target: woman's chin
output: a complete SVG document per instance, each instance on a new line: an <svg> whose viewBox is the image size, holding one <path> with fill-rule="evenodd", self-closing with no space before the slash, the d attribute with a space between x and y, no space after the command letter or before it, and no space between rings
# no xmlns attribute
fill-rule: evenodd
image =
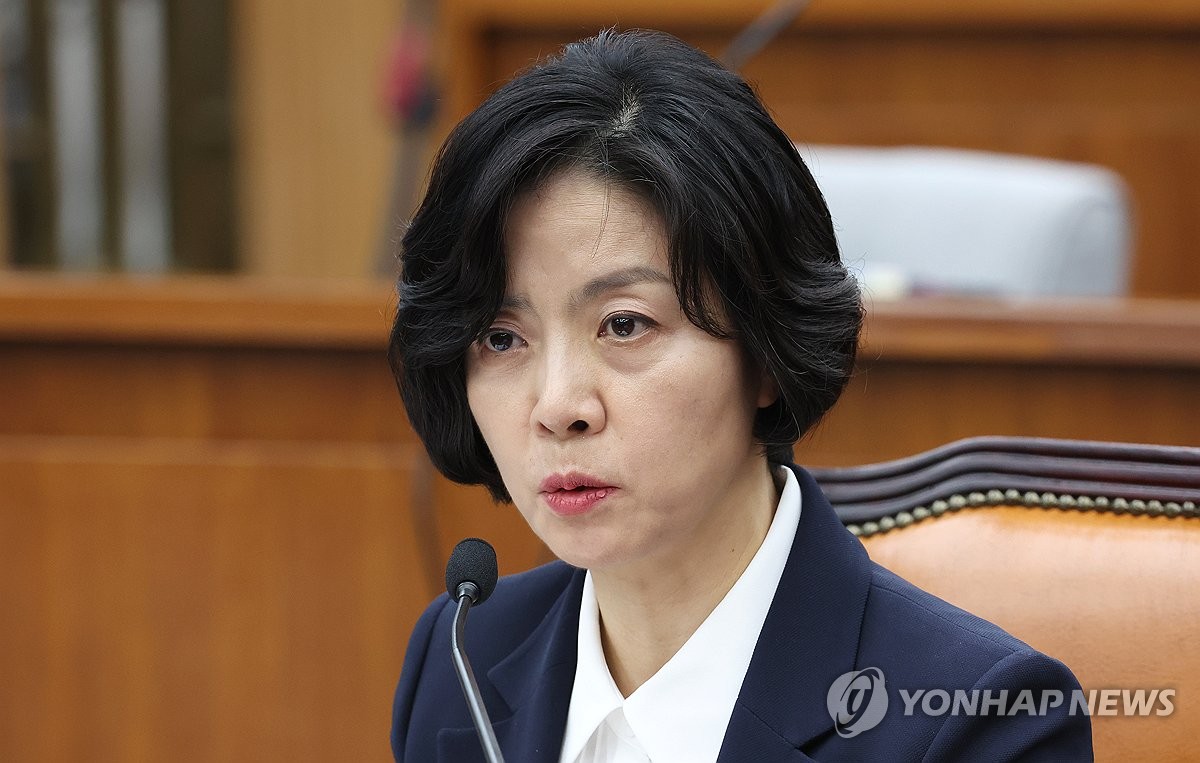
<svg viewBox="0 0 1200 763"><path fill-rule="evenodd" d="M616 515L595 516L581 522L579 518L567 518L556 516L551 511L535 516L531 525L535 533L557 558L573 566L593 570L621 567L635 560L647 552L647 544L638 540L647 534L639 528L624 526L608 520L617 519Z"/></svg>
<svg viewBox="0 0 1200 763"><path fill-rule="evenodd" d="M574 538L553 537L549 538L543 536L542 540L557 558L575 567L596 570L616 566L628 561L629 548L618 543L608 544L594 537Z"/></svg>
<svg viewBox="0 0 1200 763"><path fill-rule="evenodd" d="M604 553L601 549L573 543L559 543L557 544L547 544L557 558L572 566L591 570L603 568L612 564L612 555Z"/></svg>

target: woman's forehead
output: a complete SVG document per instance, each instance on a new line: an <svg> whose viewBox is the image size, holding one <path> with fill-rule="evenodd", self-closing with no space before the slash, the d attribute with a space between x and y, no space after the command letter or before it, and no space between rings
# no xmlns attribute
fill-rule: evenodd
<svg viewBox="0 0 1200 763"><path fill-rule="evenodd" d="M608 183L580 172L558 174L538 187L519 196L511 211L505 233L505 255L509 294L549 283L562 289L581 288L590 283L589 292L594 292L601 286L629 285L659 281L670 283L666 235L659 215L647 201L618 184Z"/></svg>
<svg viewBox="0 0 1200 763"><path fill-rule="evenodd" d="M557 232L564 228L581 234L588 230L613 236L663 236L662 218L651 203L622 183L599 177L579 169L567 169L555 173L538 185L519 193L509 213L506 229L509 238L515 233L527 233L543 227Z"/></svg>

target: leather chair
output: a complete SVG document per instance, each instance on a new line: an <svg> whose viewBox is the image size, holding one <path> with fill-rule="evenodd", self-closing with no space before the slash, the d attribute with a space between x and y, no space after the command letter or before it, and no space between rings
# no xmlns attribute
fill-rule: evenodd
<svg viewBox="0 0 1200 763"><path fill-rule="evenodd" d="M1084 690L1174 688L1173 713L1159 717L1160 703L1147 715L1092 716L1096 761L1192 761L1200 757L1200 590L1200 448L1173 447L988 436L960 441L908 459L861 467L812 470L843 519L877 562L941 598L994 622L1037 649L1062 660L1073 670Z"/></svg>

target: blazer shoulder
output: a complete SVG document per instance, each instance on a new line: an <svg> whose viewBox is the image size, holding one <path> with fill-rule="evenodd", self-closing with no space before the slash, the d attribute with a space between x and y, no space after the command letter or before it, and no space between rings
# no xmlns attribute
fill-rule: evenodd
<svg viewBox="0 0 1200 763"><path fill-rule="evenodd" d="M917 587L874 563L857 665L877 667L886 678L889 695L902 700L887 715L903 714L887 725L897 732L902 728L909 757L930 760L989 759L1008 756L1025 760L1091 760L1090 718L1070 711L1070 698L1080 685L1065 664L1036 650L993 623L965 611ZM991 698L997 704L985 706L978 714L943 711L940 700L925 707L923 695L939 690L953 701ZM1039 712L1026 712L1025 697Z"/></svg>
<svg viewBox="0 0 1200 763"><path fill-rule="evenodd" d="M956 656L955 664L970 672L973 665L980 675L997 661L1014 653L1035 651L1031 647L994 624L945 601L872 562L872 576L864 622L863 642L886 650L890 646L901 647L911 655L929 654L941 658Z"/></svg>
<svg viewBox="0 0 1200 763"><path fill-rule="evenodd" d="M471 721L460 698L460 690L450 654L450 639L457 605L443 592L426 609L417 622L410 637L394 699L391 738L393 753L397 760L433 759L431 729L453 726L469 726ZM575 581L582 581L583 571L560 562L554 562L523 573L500 578L492 595L482 604L472 608L466 630L465 647L487 704L494 707L500 702L489 682L482 678L496 664L508 656L529 638ZM458 708L463 712L449 712L446 707Z"/></svg>

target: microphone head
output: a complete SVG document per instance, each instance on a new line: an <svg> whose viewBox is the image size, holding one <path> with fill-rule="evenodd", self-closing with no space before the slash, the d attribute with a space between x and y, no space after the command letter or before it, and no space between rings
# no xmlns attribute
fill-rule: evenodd
<svg viewBox="0 0 1200 763"><path fill-rule="evenodd" d="M463 582L473 582L480 592L474 604L481 605L494 591L498 577L497 557L494 549L488 542L478 538L468 538L459 542L453 550L448 561L445 578L448 593L453 600L458 598L457 590Z"/></svg>

